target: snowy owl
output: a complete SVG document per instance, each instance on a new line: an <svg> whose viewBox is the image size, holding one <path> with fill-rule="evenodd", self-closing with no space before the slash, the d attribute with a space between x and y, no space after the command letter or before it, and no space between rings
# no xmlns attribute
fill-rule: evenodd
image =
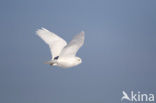
<svg viewBox="0 0 156 103"><path fill-rule="evenodd" d="M43 28L36 30L36 34L47 44L48 44L49 47L51 52L52 58L50 61L46 62L46 64L50 64L52 66L58 66L64 68L68 68L78 65L83 62L82 61L81 58L76 56L76 54L79 49L84 43L84 33L83 31L81 32L77 35L67 44L67 42L63 39L54 33L44 28Z"/></svg>

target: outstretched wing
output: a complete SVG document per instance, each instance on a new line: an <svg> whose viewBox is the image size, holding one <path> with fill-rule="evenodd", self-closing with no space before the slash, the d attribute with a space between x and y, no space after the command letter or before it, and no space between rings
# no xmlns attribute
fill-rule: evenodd
<svg viewBox="0 0 156 103"><path fill-rule="evenodd" d="M60 54L60 56L75 56L80 47L84 44L84 40L85 36L84 37L84 32L83 31L81 32L72 39L69 44L65 46Z"/></svg>
<svg viewBox="0 0 156 103"><path fill-rule="evenodd" d="M44 42L49 45L50 51L51 51L52 59L57 56L59 56L59 55L62 50L67 44L65 40L53 33L44 28L42 28L36 31L36 32L38 36L42 39L43 39Z"/></svg>

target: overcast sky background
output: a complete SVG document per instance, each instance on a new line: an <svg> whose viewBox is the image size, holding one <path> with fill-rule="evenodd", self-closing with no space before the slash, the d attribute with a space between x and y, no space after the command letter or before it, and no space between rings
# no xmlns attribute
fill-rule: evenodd
<svg viewBox="0 0 156 103"><path fill-rule="evenodd" d="M124 89L128 94L132 90L136 92L139 91L142 93L154 93L156 96L156 81L155 83L156 75L156 0L77 0L4 0L0 0L0 58L0 102L3 103L119 103ZM40 27L44 27L54 32L69 42L73 36L83 30L85 31L85 35L86 37L84 46L79 50L78 54L82 59L83 63L81 65L68 69L63 69L56 67L54 68L48 65L44 64L44 62L50 60L50 52L48 47L39 37L35 35L35 31Z"/></svg>

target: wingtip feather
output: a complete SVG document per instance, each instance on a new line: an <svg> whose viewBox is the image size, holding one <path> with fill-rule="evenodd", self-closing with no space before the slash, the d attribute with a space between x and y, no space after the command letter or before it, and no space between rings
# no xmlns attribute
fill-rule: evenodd
<svg viewBox="0 0 156 103"><path fill-rule="evenodd" d="M41 28L36 30L36 34L39 35L44 32L47 31L49 31L43 27L41 27Z"/></svg>

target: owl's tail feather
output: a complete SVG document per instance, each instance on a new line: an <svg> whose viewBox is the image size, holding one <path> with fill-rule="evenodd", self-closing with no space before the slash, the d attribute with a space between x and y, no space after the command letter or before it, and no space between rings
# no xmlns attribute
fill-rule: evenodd
<svg viewBox="0 0 156 103"><path fill-rule="evenodd" d="M51 60L46 62L45 63L45 64L49 64L49 65L53 66L57 65L56 62L55 62Z"/></svg>

